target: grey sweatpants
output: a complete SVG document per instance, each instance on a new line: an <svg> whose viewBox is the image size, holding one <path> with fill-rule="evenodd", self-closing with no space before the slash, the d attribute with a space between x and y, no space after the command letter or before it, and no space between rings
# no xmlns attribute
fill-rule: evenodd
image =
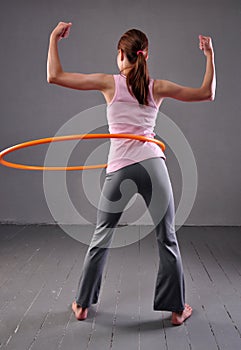
<svg viewBox="0 0 241 350"><path fill-rule="evenodd" d="M156 281L153 310L160 310L180 312L184 309L184 278L181 258L175 231L175 224L174 220L175 212L172 188L167 168L163 158L152 158L125 167L111 173L106 174L105 180L99 202L97 214L97 224L89 247L85 258L83 267L79 282L76 298L76 303L84 308L86 308L93 304L97 303L101 284L102 275L106 259L113 236L113 232L126 205L135 193L142 195L154 223L159 253L159 268Z"/></svg>

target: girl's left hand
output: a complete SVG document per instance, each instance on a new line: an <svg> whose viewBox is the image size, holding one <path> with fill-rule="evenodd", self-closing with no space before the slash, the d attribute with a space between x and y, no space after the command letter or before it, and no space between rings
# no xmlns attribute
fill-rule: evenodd
<svg viewBox="0 0 241 350"><path fill-rule="evenodd" d="M211 52L213 51L212 42L211 37L203 36L204 35L199 35L199 47L203 52L204 50L204 54L206 55Z"/></svg>

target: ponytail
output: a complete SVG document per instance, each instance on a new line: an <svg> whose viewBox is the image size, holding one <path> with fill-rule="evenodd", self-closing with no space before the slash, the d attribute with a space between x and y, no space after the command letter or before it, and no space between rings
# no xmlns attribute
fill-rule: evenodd
<svg viewBox="0 0 241 350"><path fill-rule="evenodd" d="M137 55L137 57L136 62L134 66L129 72L127 76L127 85L129 92L135 96L139 103L144 105L148 105L149 82L149 76L146 61L145 55L141 53Z"/></svg>
<svg viewBox="0 0 241 350"><path fill-rule="evenodd" d="M148 46L148 39L144 33L136 29L132 29L127 32L123 35L119 41L118 45L118 49L121 49L126 55L129 62L133 65L132 69L128 72L126 81L129 92L138 100L139 104L148 105L149 81L150 81L149 76L148 69L146 61Z"/></svg>

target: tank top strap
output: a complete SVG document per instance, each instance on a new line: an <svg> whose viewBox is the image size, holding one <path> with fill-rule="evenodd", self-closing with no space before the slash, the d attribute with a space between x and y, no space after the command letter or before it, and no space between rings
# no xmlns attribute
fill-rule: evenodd
<svg viewBox="0 0 241 350"><path fill-rule="evenodd" d="M152 103L154 107L158 109L158 107L154 99L153 93L154 79L150 78L149 87L149 101Z"/></svg>

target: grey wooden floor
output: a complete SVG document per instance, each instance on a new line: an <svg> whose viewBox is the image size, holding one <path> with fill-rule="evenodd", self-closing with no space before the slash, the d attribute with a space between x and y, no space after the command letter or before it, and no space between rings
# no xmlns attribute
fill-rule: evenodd
<svg viewBox="0 0 241 350"><path fill-rule="evenodd" d="M79 349L150 350L160 349L171 350L241 350L241 229L237 227L183 227L177 232L184 264L187 302L191 304L194 310L192 317L179 327L172 327L170 321L170 312L156 312L152 310L153 293L158 259L154 233L150 234L136 243L120 248L110 249L103 280L99 303L91 308L88 319L83 322L76 321L71 309L71 303L74 298L77 284L87 246L72 239L57 226L32 226L0 225L0 349L23 350L39 350L48 349L75 350ZM127 234L142 234L143 227L125 227ZM92 227L86 228L82 227L83 234L92 232Z"/></svg>

